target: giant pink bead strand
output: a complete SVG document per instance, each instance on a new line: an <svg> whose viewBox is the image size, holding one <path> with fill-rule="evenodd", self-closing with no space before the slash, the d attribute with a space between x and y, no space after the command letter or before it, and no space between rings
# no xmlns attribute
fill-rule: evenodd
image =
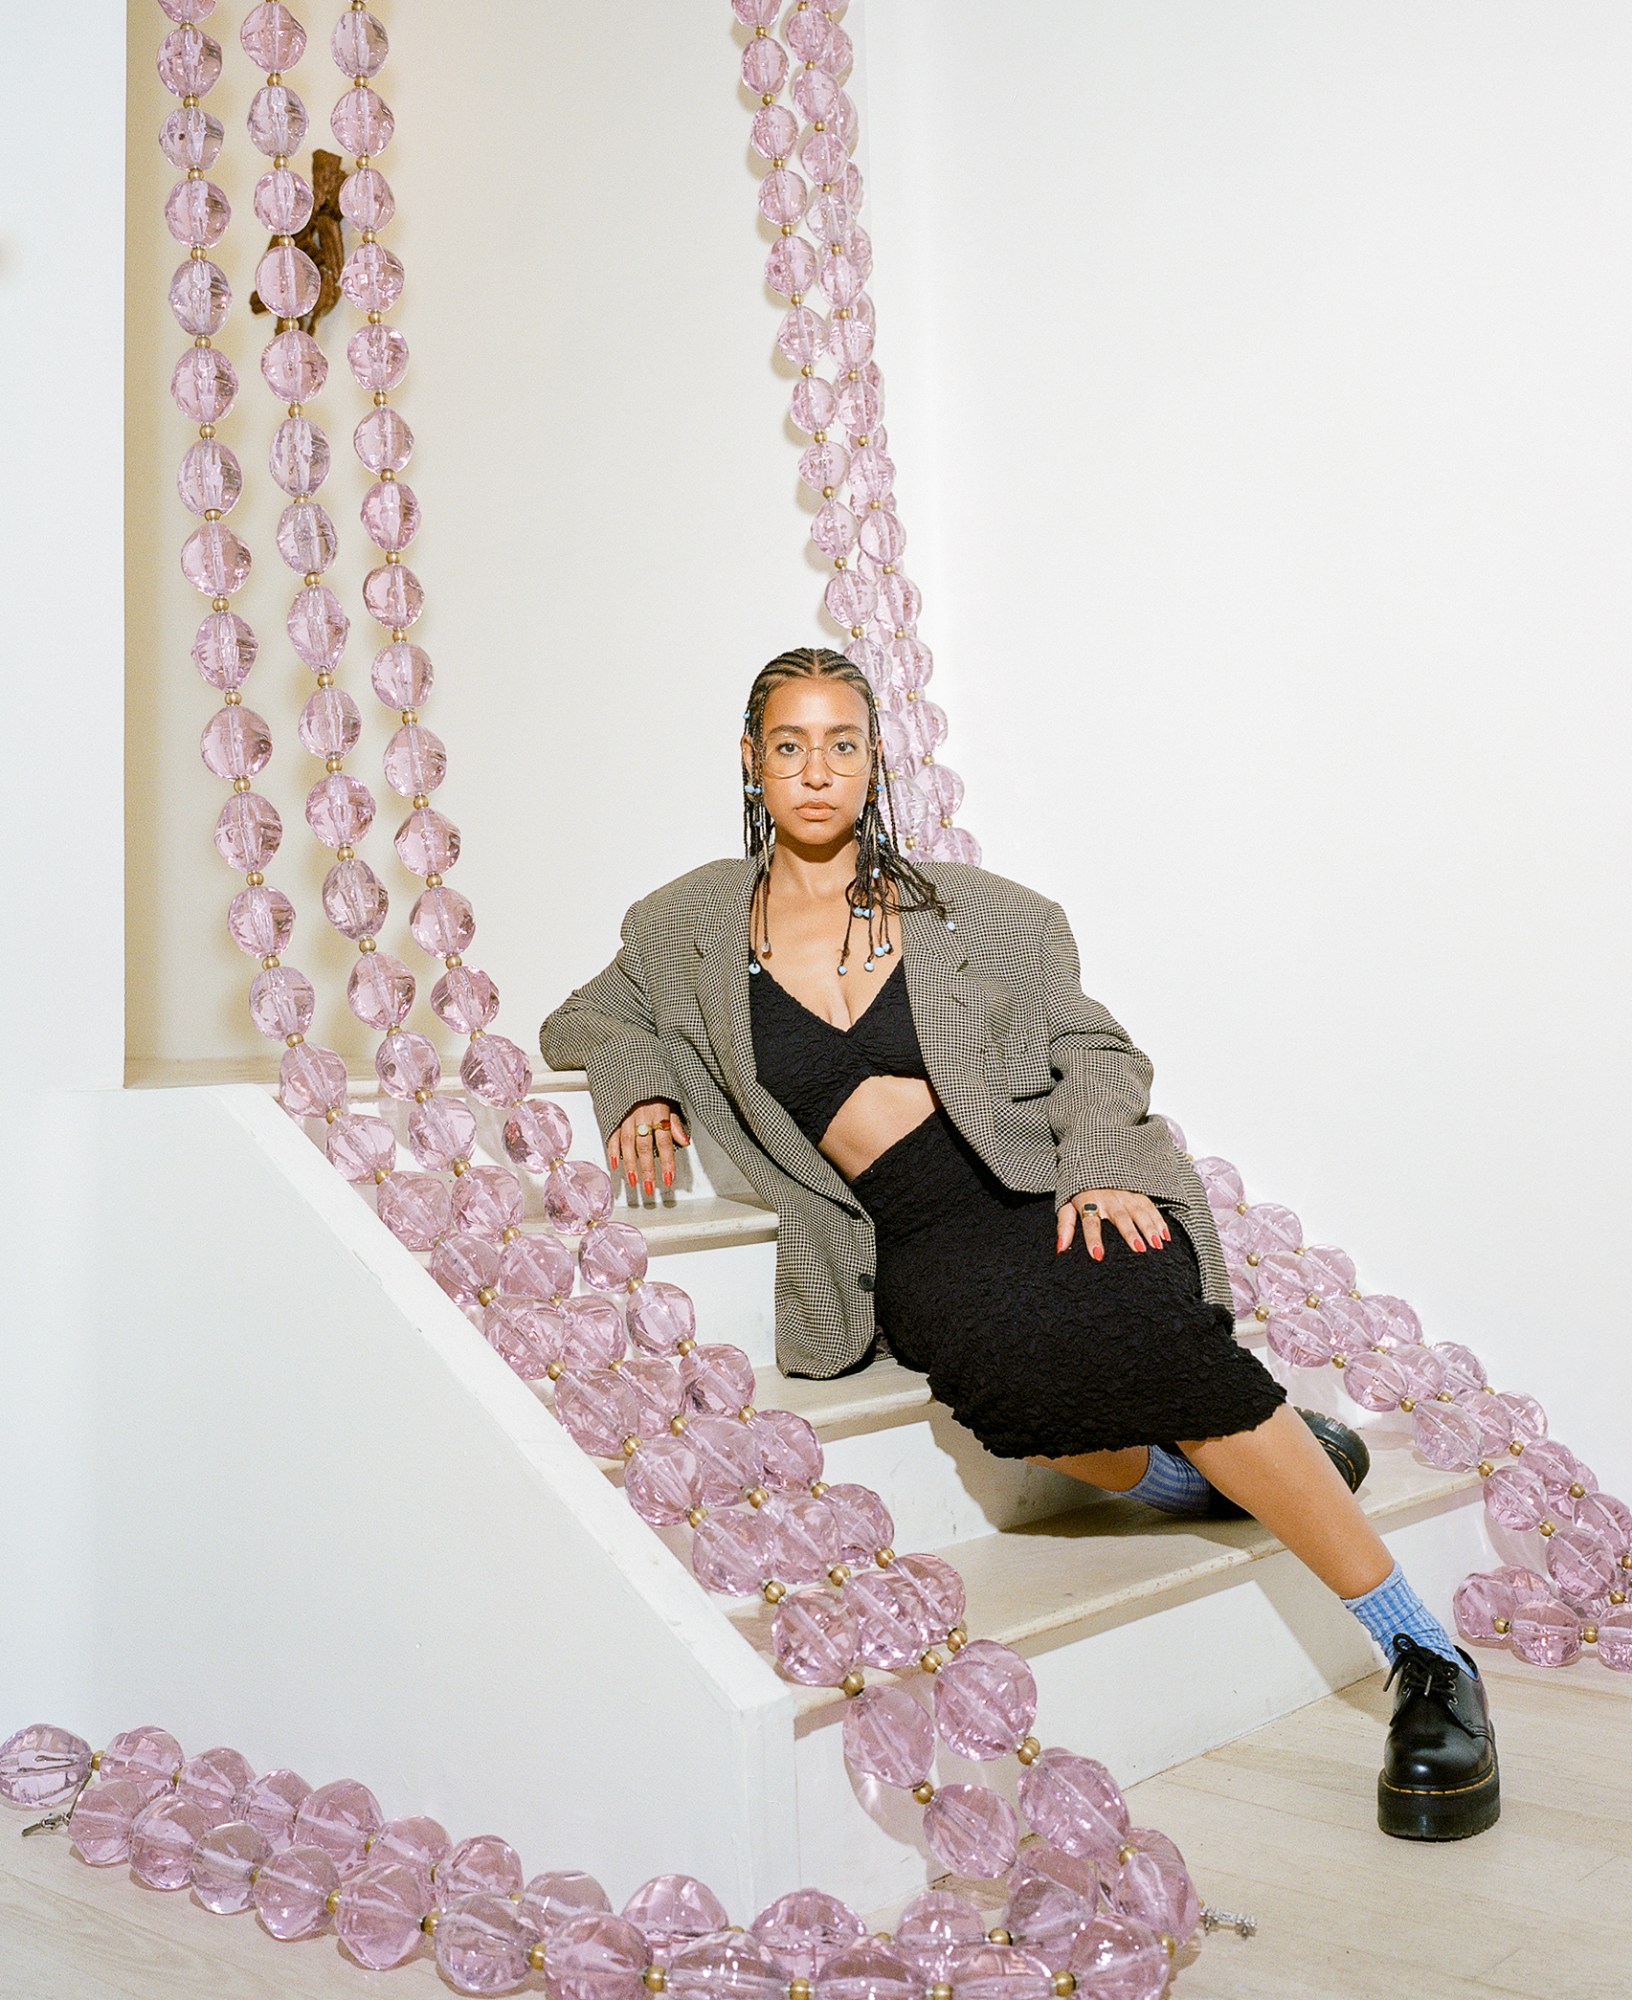
<svg viewBox="0 0 1632 2000"><path fill-rule="evenodd" d="M369 1841L384 1823L384 1817L372 1792L357 1780L339 1780L319 1787L302 1801L296 1815L294 1841L316 1846L329 1856L343 1875L361 1864Z"/></svg>
<svg viewBox="0 0 1632 2000"><path fill-rule="evenodd" d="M553 1870L536 1875L526 1884L518 1906L546 1940L567 1923L585 1915L610 1914L611 1906L605 1891L597 1880L583 1871Z"/></svg>
<svg viewBox="0 0 1632 2000"><path fill-rule="evenodd" d="M1037 1686L1028 1664L1012 1649L993 1641L977 1640L963 1647L934 1677L933 1694L936 1726L943 1740L959 1755L975 1761L987 1761L1011 1754L1030 1732L1037 1710Z"/></svg>
<svg viewBox="0 0 1632 2000"><path fill-rule="evenodd" d="M378 1860L361 1869L341 1886L335 1917L336 1934L358 1963L371 1970L388 1970L413 1956L423 1939L422 1922L434 1905L426 1878L416 1869L394 1860Z"/></svg>
<svg viewBox="0 0 1632 2000"><path fill-rule="evenodd" d="M129 1862L133 1822L149 1801L149 1787L134 1779L101 1780L85 1790L76 1804L69 1824L74 1853L89 1866L109 1866Z"/></svg>
<svg viewBox="0 0 1632 2000"><path fill-rule="evenodd" d="M1019 1805L1030 1827L1053 1845L1077 1857L1113 1859L1127 1834L1129 1814L1119 1789L1103 1764L1058 1747L1045 1748L1020 1778Z"/></svg>
<svg viewBox="0 0 1632 2000"><path fill-rule="evenodd" d="M668 1961L666 1990L681 2000L786 2000L788 1979L769 1952L754 1937L725 1934L703 1938L676 1950Z"/></svg>
<svg viewBox="0 0 1632 2000"><path fill-rule="evenodd" d="M939 1787L924 1812L924 1837L933 1852L953 1873L979 1879L996 1879L1013 1866L1018 1851L1019 1823L1013 1807L997 1793L979 1784L956 1783Z"/></svg>
<svg viewBox="0 0 1632 2000"><path fill-rule="evenodd" d="M567 1918L545 1936L545 1968L548 1990L556 2000L646 2000L642 1974L650 1961L647 1940L634 1924L609 1914L593 1912Z"/></svg>
<svg viewBox="0 0 1632 2000"><path fill-rule="evenodd" d="M928 1711L903 1688L869 1687L846 1705L843 1726L844 1757L852 1771L907 1790L926 1780L933 1766L935 1750L935 1725Z"/></svg>
<svg viewBox="0 0 1632 2000"><path fill-rule="evenodd" d="M53 1806L71 1797L88 1779L92 1770L92 1748L86 1740L54 1725L36 1724L17 1730L0 1745L0 1798L11 1804L30 1809Z"/></svg>
<svg viewBox="0 0 1632 2000"><path fill-rule="evenodd" d="M203 1907L216 1914L237 1914L253 1906L253 1876L272 1856L274 1849L265 1835L243 1819L224 1821L204 1834L193 1849L190 1884Z"/></svg>
<svg viewBox="0 0 1632 2000"><path fill-rule="evenodd" d="M909 1900L898 1918L893 1948L917 1976L922 1987L946 1982L960 1952L985 1941L986 1924L979 1908L964 1896L944 1890L928 1890Z"/></svg>
<svg viewBox="0 0 1632 2000"><path fill-rule="evenodd" d="M146 1888L171 1892L189 1886L195 1845L212 1829L213 1817L194 1801L176 1796L161 1797L150 1802L132 1823L130 1866L133 1877Z"/></svg>
<svg viewBox="0 0 1632 2000"><path fill-rule="evenodd" d="M860 1915L836 1897L818 1890L802 1889L777 1899L757 1915L749 1928L750 1935L769 1952L786 1979L802 1978L813 1981L822 1977L835 1956L858 1947L867 1940L867 1925Z"/></svg>
<svg viewBox="0 0 1632 2000"><path fill-rule="evenodd" d="M318 1935L329 1927L328 1896L340 1887L340 1872L330 1854L322 1847L308 1842L299 1842L277 1853L263 1864L253 1884L252 1900L262 1925L278 1941L290 1941Z"/></svg>
<svg viewBox="0 0 1632 2000"><path fill-rule="evenodd" d="M624 1922L638 1928L651 1954L650 1963L665 1967L675 1953L726 1928L730 1918L716 1894L697 1878L679 1873L664 1873L650 1879L632 1894L622 1912Z"/></svg>
<svg viewBox="0 0 1632 2000"><path fill-rule="evenodd" d="M531 1952L541 1942L539 1932L524 1913L505 1895L475 1893L459 1900L441 1914L433 1940L436 1963L444 1978L457 1992L480 1995L512 1992L528 1981Z"/></svg>

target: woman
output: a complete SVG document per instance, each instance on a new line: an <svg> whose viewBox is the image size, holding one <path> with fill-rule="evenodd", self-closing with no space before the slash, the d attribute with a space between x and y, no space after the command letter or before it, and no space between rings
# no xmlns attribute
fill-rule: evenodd
<svg viewBox="0 0 1632 2000"><path fill-rule="evenodd" d="M1082 993L1076 944L1060 905L972 864L910 861L895 844L875 706L865 675L839 652L803 647L769 662L751 687L742 739L746 859L711 862L656 890L626 913L618 956L542 1023L540 1049L552 1068L585 1068L610 1167L653 1194L699 1119L780 1217L776 1297L779 1364L785 1373L830 1377L867 1360L878 1333L994 1454L1031 1459L1174 1513L1251 1512L1341 1597L1385 1652L1399 1681L1378 1792L1379 1825L1401 1838L1457 1838L1483 1830L1500 1812L1494 1737L1478 1669L1411 1589L1355 1498L1365 1447L1347 1427L1295 1411L1260 1360L1236 1340L1221 1249L1200 1182L1147 1109L1152 1066L1105 1010Z"/></svg>

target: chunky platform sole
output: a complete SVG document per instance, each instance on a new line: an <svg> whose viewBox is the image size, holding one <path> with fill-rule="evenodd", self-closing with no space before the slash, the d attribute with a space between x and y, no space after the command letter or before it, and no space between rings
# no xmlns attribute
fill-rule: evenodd
<svg viewBox="0 0 1632 2000"><path fill-rule="evenodd" d="M1435 1841L1457 1840L1481 1833L1496 1822L1500 1814L1499 1771L1494 1761L1485 1776L1456 1787L1411 1789L1394 1787L1380 1774L1378 1781L1378 1825L1383 1832L1397 1838Z"/></svg>

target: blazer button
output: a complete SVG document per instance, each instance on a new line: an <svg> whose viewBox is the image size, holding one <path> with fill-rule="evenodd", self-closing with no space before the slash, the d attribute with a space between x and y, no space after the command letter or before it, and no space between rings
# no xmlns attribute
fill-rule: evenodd
<svg viewBox="0 0 1632 2000"><path fill-rule="evenodd" d="M874 1275L869 1272L860 1272L857 1280L859 1288L870 1293L874 1287Z"/></svg>

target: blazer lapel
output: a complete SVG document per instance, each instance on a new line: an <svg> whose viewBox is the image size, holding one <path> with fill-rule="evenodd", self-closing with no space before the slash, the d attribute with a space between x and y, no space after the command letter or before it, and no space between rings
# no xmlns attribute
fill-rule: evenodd
<svg viewBox="0 0 1632 2000"><path fill-rule="evenodd" d="M748 959L748 908L755 867L746 857L731 871L724 871L700 914L694 943L700 958L696 987L704 1024L730 1096L767 1152L784 1170L814 1191L848 1203L854 1201L849 1185L757 1078L752 1041ZM983 1018L978 987L967 971L967 959L957 937L931 909L900 912L903 974L930 1081L962 1129L980 1123L985 1094L980 1052Z"/></svg>

